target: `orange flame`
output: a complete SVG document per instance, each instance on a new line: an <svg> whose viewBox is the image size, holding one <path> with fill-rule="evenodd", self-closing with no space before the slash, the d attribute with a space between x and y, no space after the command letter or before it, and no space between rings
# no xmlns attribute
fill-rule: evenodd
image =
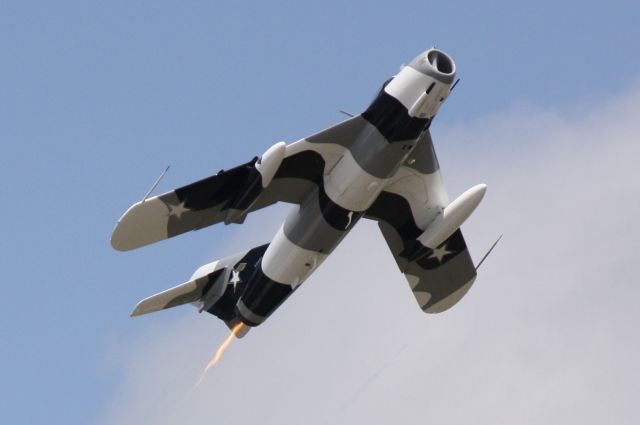
<svg viewBox="0 0 640 425"><path fill-rule="evenodd" d="M210 369L218 363L224 352L228 347L231 343L234 337L238 335L238 334L244 326L244 323L241 322L234 326L229 335L226 339L221 345L216 352L213 358L208 364L204 370L197 384L198 385L202 382L208 371Z"/></svg>

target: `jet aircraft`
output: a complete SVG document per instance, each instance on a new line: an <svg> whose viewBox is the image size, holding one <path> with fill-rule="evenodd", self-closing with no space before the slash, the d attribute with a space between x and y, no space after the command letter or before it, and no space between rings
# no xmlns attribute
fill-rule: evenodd
<svg viewBox="0 0 640 425"><path fill-rule="evenodd" d="M478 275L459 227L477 207L487 190L484 184L475 185L450 203L444 186L429 129L435 116L455 85L456 66L451 57L434 47L419 55L384 84L366 110L322 131L292 143L279 142L246 163L161 195L144 199L130 207L119 220L112 234L111 243L116 250L127 251L221 222L241 224L250 213L282 201L295 206L270 242L200 267L187 282L140 301L131 314L136 316L188 303L221 319L231 328L244 324L246 329L260 325L315 271L362 218L376 221L400 270L405 276L420 308L427 313L437 313L449 309L465 295Z"/></svg>

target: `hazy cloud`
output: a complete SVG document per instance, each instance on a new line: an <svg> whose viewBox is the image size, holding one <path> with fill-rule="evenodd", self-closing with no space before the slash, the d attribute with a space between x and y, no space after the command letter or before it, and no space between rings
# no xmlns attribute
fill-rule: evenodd
<svg viewBox="0 0 640 425"><path fill-rule="evenodd" d="M425 315L419 309L374 223L361 223L312 278L262 326L235 342L199 388L193 388L201 372L228 330L211 315L198 315L190 306L138 319L149 323L139 339L118 349L119 367L125 377L105 415L103 424L235 424L472 423L567 424L636 423L640 376L636 362L640 358L638 288L634 272L640 245L636 220L640 213L640 144L636 141L640 132L640 90L635 87L626 94L563 111L521 107L436 132L436 144L452 199L466 188L483 181L490 185L486 199L463 229L476 260L500 232L505 238L484 266L473 288L455 309L440 315ZM261 228L254 219L250 231L240 230L233 246L251 247L277 231L277 221L264 214Z"/></svg>

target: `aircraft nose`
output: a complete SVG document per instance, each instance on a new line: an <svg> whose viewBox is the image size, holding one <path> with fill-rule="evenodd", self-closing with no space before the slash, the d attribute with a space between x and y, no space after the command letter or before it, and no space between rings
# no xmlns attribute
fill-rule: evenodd
<svg viewBox="0 0 640 425"><path fill-rule="evenodd" d="M427 52L426 59L427 61L434 69L443 74L452 74L455 68L453 62L449 56L443 52L435 49L432 49Z"/></svg>
<svg viewBox="0 0 640 425"><path fill-rule="evenodd" d="M434 78L443 83L448 84L453 83L456 72L456 65L452 58L444 52L438 49L432 48L423 53L414 59L409 65L413 68L424 74Z"/></svg>

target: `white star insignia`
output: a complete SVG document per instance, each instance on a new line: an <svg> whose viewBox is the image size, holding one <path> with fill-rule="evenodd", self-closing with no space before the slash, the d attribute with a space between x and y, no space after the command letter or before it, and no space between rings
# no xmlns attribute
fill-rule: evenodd
<svg viewBox="0 0 640 425"><path fill-rule="evenodd" d="M436 258L441 264L445 256L453 253L453 251L448 251L445 243L443 246L433 249L433 251L429 256L428 258Z"/></svg>
<svg viewBox="0 0 640 425"><path fill-rule="evenodd" d="M168 205L169 211L169 216L175 216L179 219L180 219L182 214L185 212L189 211L189 209L185 207L185 201L184 201L178 205Z"/></svg>
<svg viewBox="0 0 640 425"><path fill-rule="evenodd" d="M240 271L236 270L232 270L232 276L230 280L230 284L231 282L234 286L234 292L235 292L237 284L241 282L240 275Z"/></svg>

